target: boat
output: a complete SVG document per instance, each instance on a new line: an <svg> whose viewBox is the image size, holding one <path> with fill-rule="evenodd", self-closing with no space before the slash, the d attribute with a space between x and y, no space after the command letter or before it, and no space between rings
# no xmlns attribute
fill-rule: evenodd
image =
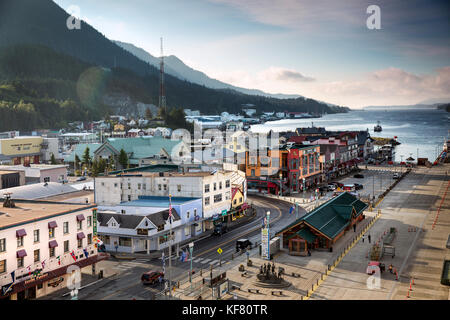
<svg viewBox="0 0 450 320"><path fill-rule="evenodd" d="M377 125L374 127L374 131L377 132L381 132L382 130L382 128L380 124L380 121L377 121Z"/></svg>

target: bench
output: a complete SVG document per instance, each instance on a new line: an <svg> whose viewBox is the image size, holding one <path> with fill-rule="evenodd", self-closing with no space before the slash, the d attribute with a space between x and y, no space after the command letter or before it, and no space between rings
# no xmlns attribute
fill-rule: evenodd
<svg viewBox="0 0 450 320"><path fill-rule="evenodd" d="M241 287L236 285L232 285L232 289L235 290L239 290L240 292L241 288Z"/></svg>
<svg viewBox="0 0 450 320"><path fill-rule="evenodd" d="M259 289L249 288L248 287L248 292L250 293L254 292L252 293L255 293L259 294Z"/></svg>
<svg viewBox="0 0 450 320"><path fill-rule="evenodd" d="M283 295L283 291L281 290L274 290L270 292L272 293L270 294L275 295L275 293L278 293L279 296L282 296Z"/></svg>
<svg viewBox="0 0 450 320"><path fill-rule="evenodd" d="M293 272L292 271L292 276L298 278L302 277L301 276L300 274Z"/></svg>
<svg viewBox="0 0 450 320"><path fill-rule="evenodd" d="M241 277L246 277L248 275L247 271L243 271L245 272L242 272Z"/></svg>

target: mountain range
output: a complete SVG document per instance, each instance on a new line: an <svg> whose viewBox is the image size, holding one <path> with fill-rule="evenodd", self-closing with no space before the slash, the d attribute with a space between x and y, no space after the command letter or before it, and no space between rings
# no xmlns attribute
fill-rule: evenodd
<svg viewBox="0 0 450 320"><path fill-rule="evenodd" d="M299 98L304 96L292 94L272 94L264 92L260 90L243 88L231 85L209 77L205 73L196 70L186 65L184 62L174 55L164 56L164 70L165 72L178 78L210 88L217 89L231 89L249 95L258 95L281 99L294 98ZM112 41L124 49L128 51L140 59L158 68L160 64L160 58L152 55L143 49L132 44L119 41Z"/></svg>
<svg viewBox="0 0 450 320"><path fill-rule="evenodd" d="M68 30L66 22L70 15L51 0L0 0L0 106L3 114L8 114L8 120L4 117L0 117L0 130L14 130L15 126L23 126L49 127L63 124L68 121L74 121L69 110L75 110L76 118L82 120L95 120L116 112L133 113L137 105L158 105L159 95L159 70L148 59L148 55L139 57L111 41L84 21L81 22L81 29ZM349 108L330 105L311 99L301 97L281 99L266 96L262 94L251 95L240 92L236 87L228 87L217 89L207 87L205 83L216 83L201 72L191 69L175 57L167 57L168 72L165 77L165 86L168 108L186 108L197 109L206 114L225 112L241 113L243 104L253 104L258 111L295 111L321 114L328 113L347 112ZM61 111L61 116L49 112L53 107ZM23 123L20 119L32 119L34 116L37 120L33 122Z"/></svg>

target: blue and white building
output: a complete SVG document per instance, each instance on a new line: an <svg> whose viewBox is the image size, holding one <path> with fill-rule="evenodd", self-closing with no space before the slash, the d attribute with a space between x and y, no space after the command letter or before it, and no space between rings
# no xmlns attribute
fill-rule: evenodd
<svg viewBox="0 0 450 320"><path fill-rule="evenodd" d="M115 205L99 205L97 215L99 236L105 246L107 251L112 251L133 253L138 252L149 253L152 251L158 251L168 247L169 243L170 224L169 219L169 197L165 196L139 196L136 200L125 202ZM202 223L203 219L202 204L202 198L184 197L172 197L171 200L173 221L172 221L173 245L179 245L187 243L193 236L197 236L203 232Z"/></svg>

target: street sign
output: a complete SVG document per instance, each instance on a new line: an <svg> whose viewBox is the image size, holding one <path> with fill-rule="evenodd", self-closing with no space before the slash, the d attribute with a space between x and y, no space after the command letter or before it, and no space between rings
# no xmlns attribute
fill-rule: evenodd
<svg viewBox="0 0 450 320"><path fill-rule="evenodd" d="M221 248L218 248L217 252L220 254L223 252Z"/></svg>
<svg viewBox="0 0 450 320"><path fill-rule="evenodd" d="M224 211L223 209L221 213L223 217L224 216L227 215L227 211L225 208Z"/></svg>

